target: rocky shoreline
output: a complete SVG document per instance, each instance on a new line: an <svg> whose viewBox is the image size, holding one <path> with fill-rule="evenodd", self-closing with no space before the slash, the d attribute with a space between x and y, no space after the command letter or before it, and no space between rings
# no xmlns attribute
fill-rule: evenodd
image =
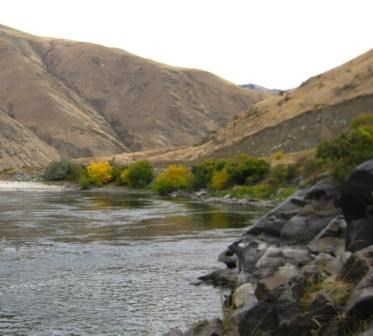
<svg viewBox="0 0 373 336"><path fill-rule="evenodd" d="M267 336L343 336L347 335L366 336L373 335L373 159L356 168L349 179L342 188L337 188L327 179L323 179L310 188L301 189L261 218L238 239L219 255L219 261L225 264L226 268L201 277L200 281L224 288L229 291L224 303L224 318L199 322L186 332L176 329L170 331L166 336Z"/></svg>

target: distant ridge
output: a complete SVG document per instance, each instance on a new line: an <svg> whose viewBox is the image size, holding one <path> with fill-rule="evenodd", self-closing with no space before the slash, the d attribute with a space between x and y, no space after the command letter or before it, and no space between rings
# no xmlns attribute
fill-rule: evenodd
<svg viewBox="0 0 373 336"><path fill-rule="evenodd" d="M244 84L240 85L241 87L252 90L268 94L272 95L276 95L283 91L282 90L276 89L270 89L256 84L250 83L248 84Z"/></svg>

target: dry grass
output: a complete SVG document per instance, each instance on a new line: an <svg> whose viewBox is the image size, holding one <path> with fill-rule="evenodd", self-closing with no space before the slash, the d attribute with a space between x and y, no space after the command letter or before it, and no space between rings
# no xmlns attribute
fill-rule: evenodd
<svg viewBox="0 0 373 336"><path fill-rule="evenodd" d="M323 294L330 296L337 310L345 305L350 295L353 288L353 284L332 278L328 278L320 282L313 284L308 284L304 296L301 298L300 303L301 308L305 311L309 309L312 303L317 297L318 295Z"/></svg>

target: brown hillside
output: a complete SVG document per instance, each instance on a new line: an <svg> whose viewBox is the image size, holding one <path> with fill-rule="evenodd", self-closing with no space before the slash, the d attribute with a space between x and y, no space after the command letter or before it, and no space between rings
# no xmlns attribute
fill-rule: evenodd
<svg viewBox="0 0 373 336"><path fill-rule="evenodd" d="M59 156L56 150L40 140L29 130L16 121L11 118L3 112L0 111L0 170L11 168L18 166L30 165L35 166L44 166L52 159L58 159Z"/></svg>
<svg viewBox="0 0 373 336"><path fill-rule="evenodd" d="M231 120L233 116L266 96L265 94L241 88L211 74L201 71L171 67L141 58L121 50L108 48L92 44L32 36L0 25L0 109L34 133L40 140L55 148L61 155L72 157L109 155L128 151L190 145L202 142L210 132L215 131Z"/></svg>
<svg viewBox="0 0 373 336"><path fill-rule="evenodd" d="M156 151L144 153L138 153L124 154L116 156L117 161L125 162L140 158L146 158L158 163L165 163L175 161L194 161L213 156L226 156L241 152L245 152L255 155L266 156L275 151L293 152L315 147L321 140L325 140L335 136L343 130L352 118L361 113L373 113L373 49L349 62L327 72L311 78L305 82L298 88L259 102L244 112L240 114L230 123L207 142L201 146L172 149L168 151Z"/></svg>

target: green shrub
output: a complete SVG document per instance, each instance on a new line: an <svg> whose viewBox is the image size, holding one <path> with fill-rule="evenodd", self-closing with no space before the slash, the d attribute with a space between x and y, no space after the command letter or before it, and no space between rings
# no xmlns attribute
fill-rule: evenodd
<svg viewBox="0 0 373 336"><path fill-rule="evenodd" d="M153 185L153 189L161 195L165 195L177 190L183 190L190 189L193 184L193 176L190 171L186 166L180 165L170 165L157 176L154 181Z"/></svg>
<svg viewBox="0 0 373 336"><path fill-rule="evenodd" d="M279 164L271 168L271 170L269 180L271 184L278 186L286 185L292 182L298 175L298 170L296 166L292 165Z"/></svg>
<svg viewBox="0 0 373 336"><path fill-rule="evenodd" d="M128 178L128 173L129 169L127 168L126 168L122 170L118 176L117 180L120 185L128 186L129 179Z"/></svg>
<svg viewBox="0 0 373 336"><path fill-rule="evenodd" d="M44 171L43 176L46 181L59 181L63 180L78 181L79 176L83 168L69 160L65 158L58 161L53 161L46 167Z"/></svg>
<svg viewBox="0 0 373 336"><path fill-rule="evenodd" d="M202 188L206 188L210 183L213 175L215 171L220 171L224 168L225 162L224 160L210 159L207 160L202 162L203 163L197 164L192 166L192 173L194 177L194 181L193 188L197 190Z"/></svg>
<svg viewBox="0 0 373 336"><path fill-rule="evenodd" d="M264 179L264 178L269 171L270 165L267 161L246 155L247 154L239 154L228 160L227 161L225 167L230 177L230 182L233 184L237 184L241 185L246 183L247 184L254 184Z"/></svg>
<svg viewBox="0 0 373 336"><path fill-rule="evenodd" d="M129 165L126 173L121 174L121 179L124 178L129 187L134 188L144 188L149 185L152 181L154 176L154 171L152 166L149 162L144 160L145 161L139 161Z"/></svg>
<svg viewBox="0 0 373 336"><path fill-rule="evenodd" d="M369 159L373 158L373 117L370 115L362 115L351 122L351 127L335 139L321 143L317 148L316 155L317 158L322 160L324 166L329 167L334 178L339 182L343 182L348 176L353 168L359 164Z"/></svg>
<svg viewBox="0 0 373 336"><path fill-rule="evenodd" d="M88 189L90 186L90 182L88 178L86 173L82 173L79 178L79 184L81 189L84 190Z"/></svg>
<svg viewBox="0 0 373 336"><path fill-rule="evenodd" d="M113 172L113 168L109 162L107 161L97 161L89 164L87 168L87 177L90 182L91 183L100 186L109 182L112 180Z"/></svg>

